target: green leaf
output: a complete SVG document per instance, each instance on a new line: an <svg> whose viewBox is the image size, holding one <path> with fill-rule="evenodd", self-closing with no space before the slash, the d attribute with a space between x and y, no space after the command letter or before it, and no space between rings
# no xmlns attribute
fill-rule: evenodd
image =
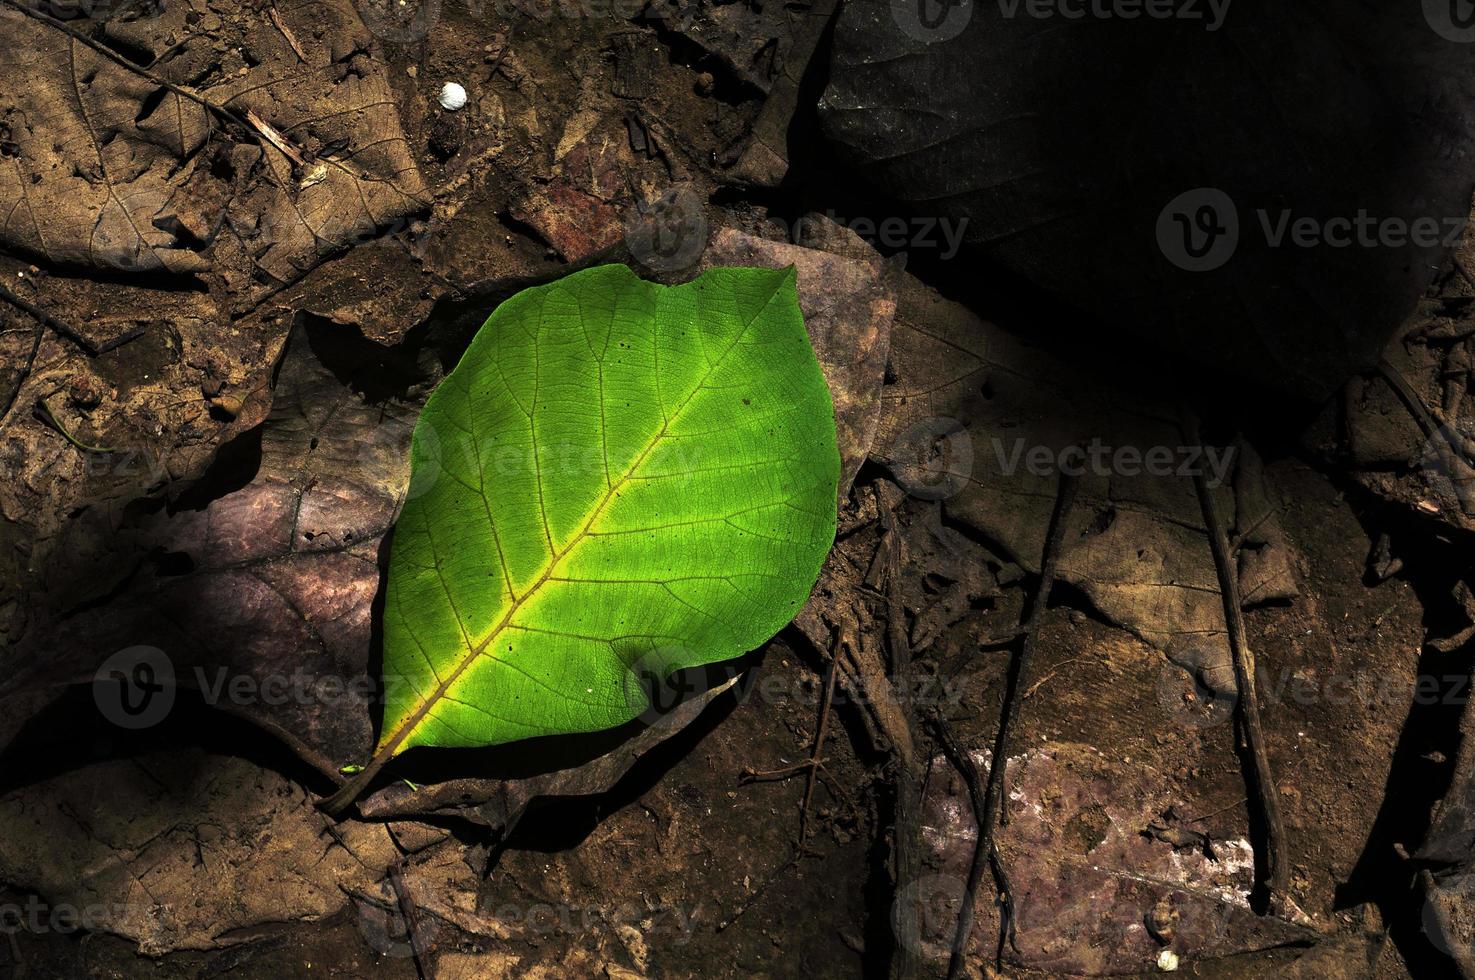
<svg viewBox="0 0 1475 980"><path fill-rule="evenodd" d="M798 309L794 270L717 269L676 288L644 282L623 266L610 264L523 292L499 306L425 406L414 433L410 492L394 531L384 618L385 708L377 762L415 746L486 746L540 735L604 730L639 716L647 707L642 672L663 678L676 670L729 659L761 645L799 613L834 539L839 461L832 403Z"/></svg>

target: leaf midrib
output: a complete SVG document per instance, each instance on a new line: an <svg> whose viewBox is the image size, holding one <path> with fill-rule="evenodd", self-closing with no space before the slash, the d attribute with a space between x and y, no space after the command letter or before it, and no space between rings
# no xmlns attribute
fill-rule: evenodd
<svg viewBox="0 0 1475 980"><path fill-rule="evenodd" d="M389 737L382 737L376 755L392 756L404 740L413 733L471 665L488 650L501 633L512 624L512 619L552 576L563 559L588 536L590 528L665 436L670 428L741 341L751 327L768 309L779 292L788 281L787 277L779 279L770 295L737 332L732 341L708 367L682 403L664 419L660 429L617 481L610 485L579 530L562 549L553 554L538 578L515 598L502 618L481 642L469 648L449 676L439 684L429 697L422 697L419 705ZM658 336L653 338L653 356L658 358ZM489 520L495 529L495 522L489 513ZM509 596L514 592L507 582Z"/></svg>

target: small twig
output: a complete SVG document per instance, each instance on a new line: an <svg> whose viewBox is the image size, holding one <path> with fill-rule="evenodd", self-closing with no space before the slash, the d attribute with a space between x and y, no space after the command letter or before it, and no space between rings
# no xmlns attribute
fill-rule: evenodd
<svg viewBox="0 0 1475 980"><path fill-rule="evenodd" d="M756 770L746 766L739 774L739 783L744 784L756 782L782 781L803 773L807 772L813 768L823 769L828 760L811 758L800 763L773 770Z"/></svg>
<svg viewBox="0 0 1475 980"><path fill-rule="evenodd" d="M1227 806L1223 807L1211 812L1183 820L1182 822L1186 824L1190 824L1203 821L1234 809L1249 801L1247 797L1239 800Z"/></svg>
<svg viewBox="0 0 1475 980"><path fill-rule="evenodd" d="M753 891L746 896L740 906L725 920L717 925L715 932L720 933L731 927L735 923L745 914L781 875L796 865L801 853L800 849L796 847L785 862L777 868Z"/></svg>
<svg viewBox="0 0 1475 980"><path fill-rule="evenodd" d="M817 728L808 763L808 772L801 806L799 843L801 848L807 837L809 808L819 769L822 763L821 756L826 736L836 680L839 652L839 639L837 638L832 648L826 674L825 687L819 714Z"/></svg>
<svg viewBox="0 0 1475 980"><path fill-rule="evenodd" d="M435 980L435 969L429 955L429 941L424 933L417 908L404 877L404 863L400 862L388 868L388 879L399 905L417 968L422 980Z"/></svg>
<svg viewBox="0 0 1475 980"><path fill-rule="evenodd" d="M1236 535L1230 543L1230 554L1236 555L1243 550L1244 546L1251 536L1270 520L1274 512L1268 508L1259 518L1252 522L1250 526Z"/></svg>
<svg viewBox="0 0 1475 980"><path fill-rule="evenodd" d="M970 754L958 744L947 723L940 715L933 714L931 726L945 755L965 782L980 833L971 861L967 883L961 903L950 956L948 977L959 977L968 939L972 931L978 886L981 882L984 862L988 862L993 871L1002 921L995 956L996 963L1001 963L1005 941L1015 948L1015 921L1012 889L994 838L989 834L986 841L982 831L987 810L987 790Z"/></svg>
<svg viewBox="0 0 1475 980"><path fill-rule="evenodd" d="M252 110L247 109L244 114L244 119L265 139L278 149L297 167L302 167L306 166L306 160L298 150L277 130Z"/></svg>
<svg viewBox="0 0 1475 980"><path fill-rule="evenodd" d="M963 968L962 949L972 925L973 897L980 883L985 859L996 852L995 826L1009 823L1003 807L1010 736L1017 722L1022 701L1020 689L1034 655L1040 628L1054 583L1057 563L1065 539L1066 522L1072 508L1077 488L1076 479L1062 473L1041 560L1040 580L1025 620L1023 641L1019 654L1013 661L1006 686L1004 706L996 736L987 782L978 815L978 837L964 901L965 918L961 913L948 972L949 980L961 977ZM999 947L1001 957L1005 936L1012 942L1013 915L1011 910L1005 917Z"/></svg>
<svg viewBox="0 0 1475 980"><path fill-rule="evenodd" d="M1022 625L1006 633L981 638L978 642L979 649L997 648L1009 646L1026 634L1026 627Z"/></svg>
<svg viewBox="0 0 1475 980"><path fill-rule="evenodd" d="M0 413L0 424L7 418L27 380L33 368L46 327L45 322L38 319L34 330L31 348L4 406Z"/></svg>
<svg viewBox="0 0 1475 980"><path fill-rule="evenodd" d="M308 59L296 37L282 19L274 3L267 8L268 15L273 24L283 36L301 63L307 63Z"/></svg>
<svg viewBox="0 0 1475 980"><path fill-rule="evenodd" d="M47 399L43 398L36 405L35 413L38 418L50 426L76 448L86 452L107 454L117 452L116 448L89 445L82 442L63 425L49 405Z"/></svg>
<svg viewBox="0 0 1475 980"><path fill-rule="evenodd" d="M1264 858L1269 911L1276 912L1289 897L1286 865L1281 852L1285 840L1277 788L1271 773L1259 709L1254 655L1248 643L1234 562L1213 494L1203 473L1195 471L1193 480L1205 524L1219 584L1238 690L1239 717L1248 751L1256 793L1266 833ZM1184 436L1189 445L1202 446L1197 417L1185 411L1183 423Z"/></svg>
<svg viewBox="0 0 1475 980"><path fill-rule="evenodd" d="M882 506L882 519L885 535L881 547L886 548L884 605L887 639L894 682L908 699L901 713L909 741L916 743L916 720L910 703L915 690L911 680L912 656L901 589L902 540L896 523L895 508ZM918 765L914 752L898 753L895 811L895 879L898 890L918 879L921 865L921 846L920 831L924 769ZM916 944L905 940L919 935L921 927L914 909L908 904L901 909L897 922L898 933L903 937L892 965L892 975L895 980L909 980L921 974Z"/></svg>
<svg viewBox="0 0 1475 980"><path fill-rule="evenodd" d="M16 307L83 349L89 355L96 356L127 342L142 333L141 329L115 339L100 347L91 342L75 328L19 296L3 285L0 285L0 298Z"/></svg>
<svg viewBox="0 0 1475 980"><path fill-rule="evenodd" d="M1038 689L1051 679L1056 676L1063 667L1072 664L1082 662L1089 658L1077 657L1068 659L1054 665L1050 671L1034 683L1023 693L1022 698L1026 700L1035 694Z"/></svg>
<svg viewBox="0 0 1475 980"><path fill-rule="evenodd" d="M16 0L0 0L4 4L26 16L68 35L74 40L121 67L178 96L194 103L243 128L258 142L265 140L281 150L283 145L274 139L269 139L249 117L252 113L242 112L188 87L177 84L138 64L66 23ZM362 176L355 169L343 162L329 161L352 176ZM295 161L302 160L301 153L294 148L292 152L282 151Z"/></svg>

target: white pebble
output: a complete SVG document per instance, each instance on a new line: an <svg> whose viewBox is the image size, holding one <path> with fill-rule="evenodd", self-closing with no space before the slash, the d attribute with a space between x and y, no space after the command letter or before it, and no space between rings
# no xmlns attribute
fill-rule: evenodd
<svg viewBox="0 0 1475 980"><path fill-rule="evenodd" d="M1176 953L1169 949L1165 949L1160 952L1157 961L1157 965L1159 969L1165 972L1173 972L1178 970L1180 963L1179 957Z"/></svg>
<svg viewBox="0 0 1475 980"><path fill-rule="evenodd" d="M441 90L438 99L439 103L444 109L452 111L458 110L465 106L467 99L467 93L463 86L454 82L447 82Z"/></svg>

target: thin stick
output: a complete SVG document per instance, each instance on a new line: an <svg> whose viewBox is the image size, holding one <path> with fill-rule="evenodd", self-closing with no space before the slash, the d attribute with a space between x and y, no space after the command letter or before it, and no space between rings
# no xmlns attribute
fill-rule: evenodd
<svg viewBox="0 0 1475 980"><path fill-rule="evenodd" d="M27 380L33 368L46 327L44 321L37 320L30 352L18 376L13 389L0 413L0 424L7 418Z"/></svg>
<svg viewBox="0 0 1475 980"><path fill-rule="evenodd" d="M887 641L891 657L891 670L895 683L906 699L902 708L902 722L907 728L909 740L916 744L915 719L911 706L915 689L911 680L912 656L901 589L901 537L897 527L894 508L882 507L885 537L881 547L886 548L885 606ZM921 864L920 827L924 770L916 763L915 754L898 754L895 809L895 880L898 890L918 880ZM916 944L906 941L920 935L921 926L912 903L902 903L896 925L901 938L891 967L894 980L910 980L920 974L920 960Z"/></svg>
<svg viewBox="0 0 1475 980"><path fill-rule="evenodd" d="M1265 864L1269 911L1276 912L1282 901L1288 899L1287 870L1282 855L1284 834L1277 788L1272 777L1262 725L1255 680L1256 675L1254 655L1248 644L1236 573L1227 539L1212 492L1203 473L1195 470L1193 481L1206 527L1220 589L1238 690L1239 717L1249 754L1256 794L1266 831ZM1202 446L1197 417L1185 411L1183 423L1184 436L1189 445Z"/></svg>
<svg viewBox="0 0 1475 980"><path fill-rule="evenodd" d="M809 808L818 774L822 762L821 755L825 741L836 681L840 642L837 638L832 648L830 660L826 673L825 688L819 715L817 728L808 764L808 771L801 807L799 844L802 847L807 837Z"/></svg>
<svg viewBox="0 0 1475 980"><path fill-rule="evenodd" d="M953 970L961 968L968 938L971 934L976 905L976 898L985 863L992 867L1001 911L1001 928L995 953L996 963L1001 962L1006 939L1012 946L1014 935L1014 906L1012 888L992 834L985 842L981 831L971 859L968 879L961 905L950 954L949 977L960 976ZM969 753L958 744L945 720L935 714L931 720L934 733L942 747L944 753L966 784L975 818L981 829L987 806L987 794L980 774Z"/></svg>
<svg viewBox="0 0 1475 980"><path fill-rule="evenodd" d="M116 64L190 101L239 121L231 111L193 90L176 84L137 64L67 24L40 11L26 6L16 0L0 0L8 6L24 15L62 32Z"/></svg>
<svg viewBox="0 0 1475 980"><path fill-rule="evenodd" d="M424 933L420 922L418 909L409 891L404 875L404 863L400 862L388 868L388 879L396 898L406 925L406 930L417 969L423 980L435 980L435 969L429 957L429 942Z"/></svg>
<svg viewBox="0 0 1475 980"><path fill-rule="evenodd" d="M308 59L300 44L294 34L285 23L274 4L267 9L269 18L287 42L300 62L307 63Z"/></svg>
<svg viewBox="0 0 1475 980"><path fill-rule="evenodd" d="M1039 632L1055 579L1057 563L1064 539L1067 519L1073 505L1078 485L1074 478L1062 473L1041 561L1040 580L1027 617L1020 654L1014 659L1006 687L1004 708L995 740L992 758L980 813L977 843L957 927L948 974L949 980L962 976L964 946L971 930L976 896L986 858L996 854L995 825L1008 825L1003 808L1010 734L1016 725L1023 699L1020 692L1034 654ZM1012 943L1013 915L1011 910L1005 917L999 948L1001 955L1004 936L1009 936Z"/></svg>
<svg viewBox="0 0 1475 980"><path fill-rule="evenodd" d="M21 310L80 347L87 353L94 356L116 347L142 333L141 329L112 341L101 347L94 344L73 327L19 296L3 285L0 285L0 298Z"/></svg>
<svg viewBox="0 0 1475 980"><path fill-rule="evenodd" d="M144 328L131 330L101 345L94 344L73 327L19 296L0 284L0 298L31 316L37 323L31 348L10 395L0 413L0 421L8 416L33 368L45 329L49 327L81 348L90 356L97 356L117 348L143 334Z"/></svg>
<svg viewBox="0 0 1475 980"><path fill-rule="evenodd" d="M188 87L179 85L136 63L64 22L14 0L0 0L3 4L68 36L123 68L242 127L257 144L269 143L283 152L291 160L301 166L305 156L283 136L250 111L242 112ZM369 179L355 166L346 161L324 160L338 169L358 179Z"/></svg>

